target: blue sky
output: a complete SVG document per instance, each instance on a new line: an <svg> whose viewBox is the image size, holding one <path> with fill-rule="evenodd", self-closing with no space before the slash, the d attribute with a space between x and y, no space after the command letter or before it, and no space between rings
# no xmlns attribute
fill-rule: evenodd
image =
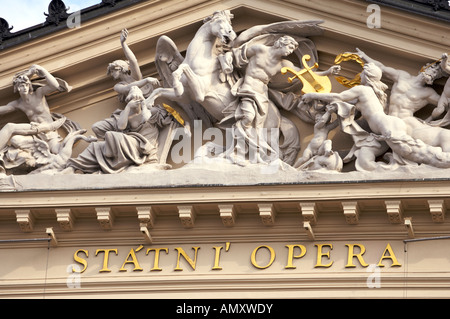
<svg viewBox="0 0 450 319"><path fill-rule="evenodd" d="M14 27L10 32L15 32L44 22L46 18L43 12L48 13L48 6L51 0L0 0L0 17L5 19L8 21L9 25ZM69 7L68 12L71 13L90 6L101 3L101 0L63 0L67 7Z"/></svg>

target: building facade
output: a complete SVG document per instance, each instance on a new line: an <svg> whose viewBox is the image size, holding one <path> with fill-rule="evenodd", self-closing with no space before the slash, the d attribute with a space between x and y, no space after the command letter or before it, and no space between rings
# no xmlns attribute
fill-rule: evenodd
<svg viewBox="0 0 450 319"><path fill-rule="evenodd" d="M280 109L281 118L298 131L298 148L292 163L223 163L199 155L200 146L213 140L217 123L208 126L209 115L199 114L191 99L175 102L167 95L155 101L175 118L159 133L158 166L151 169L136 163L124 171L82 174L78 171L65 173L67 159L60 153L49 152L17 162L24 150L13 146L15 135L38 136L34 133L14 132L3 152L0 185L0 297L5 298L420 298L449 298L450 285L448 241L450 226L446 213L450 203L450 171L446 165L447 127L440 127L441 145L426 148L423 158L440 151L426 163L407 156L419 153L413 144L395 140L371 129L372 140L388 142L393 158L377 156L381 169L370 170L352 159L333 169L320 168L301 169L293 167L315 136L314 113L308 120L289 109ZM302 0L148 1L117 1L113 4L102 3L73 14L65 8L50 12L45 24L15 33L4 23L0 54L0 110L19 97L12 84L19 74L29 74L33 64L37 80L49 80L42 68L58 79L63 79L71 87L47 94L46 98L50 111L70 119L76 133L86 137L98 134L92 127L129 103L118 99L117 82L107 72L108 65L128 55L123 42L135 56L144 79L151 77L160 81L159 87L171 88L170 81L163 78L160 61L168 65L177 60L176 50L184 58L192 47L199 31L216 11L232 13L232 27L239 41L248 29L253 31L242 44L266 34L276 35L294 27L285 22L311 22L300 25L299 48L316 54L317 74L337 64L344 79L352 79L364 70L354 55L342 62L335 59L342 53L364 54L390 68L382 74L389 98L399 86L389 72L394 69L416 76L427 63L441 64L444 71L435 81L403 95L414 94L413 101L431 87L439 97L445 97L447 77L444 53L448 52L450 41L448 6L430 8L424 1ZM343 159L362 142L343 128L346 119L338 109L332 118L340 124L327 133L335 155ZM30 115L17 109L0 117L3 132L14 123L31 123ZM76 159L97 140L79 137L70 149L70 158ZM436 107L437 98L432 95L422 109L414 111L414 118L426 120ZM332 93L340 93L351 89L340 83L333 73L317 81L329 79ZM292 54L287 58L304 70L313 66L301 65L304 55ZM162 36L170 38L177 48L169 47L170 41L160 44ZM186 103L196 111L197 119L191 119ZM408 145L411 151L397 150L395 145ZM303 81L319 85L307 75L302 76ZM102 153L102 159L94 156L99 163L112 157ZM128 29L127 39L121 41L122 29ZM444 111L434 121L446 120ZM293 90L282 93L293 92L299 97L306 93ZM280 145L289 140L286 132ZM191 135L183 133L190 124ZM111 149L121 151L124 143ZM75 141L64 138L65 146ZM221 83L230 80L225 73ZM227 51L227 44L216 49Z"/></svg>

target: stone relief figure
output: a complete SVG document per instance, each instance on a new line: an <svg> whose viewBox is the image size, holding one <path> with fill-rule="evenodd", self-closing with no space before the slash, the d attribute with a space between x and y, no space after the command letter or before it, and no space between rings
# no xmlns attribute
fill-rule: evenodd
<svg viewBox="0 0 450 319"><path fill-rule="evenodd" d="M333 151L329 152L330 153L325 153L323 149L315 155L300 166L299 165L298 170L309 171L321 171L329 173L332 172L341 172L343 165L343 160L337 152Z"/></svg>
<svg viewBox="0 0 450 319"><path fill-rule="evenodd" d="M307 52L313 57L313 64L317 59L317 53L313 42L304 37L321 34L322 30L318 25L322 21L289 21L253 27L243 32L237 37L231 25L232 14L228 11L217 11L211 16L204 20L204 24L197 32L194 38L189 45L184 59L179 53L175 44L168 38L164 36L159 39L157 46L157 55L156 62L164 87L156 89L147 99L147 104L152 105L158 97L167 98L179 104L186 112L191 120L200 119L209 127L223 120L228 114L223 111L239 100L233 93L232 88L236 81L244 77L248 61L245 55L246 49L258 41L272 47L276 40L284 35L290 35L300 44L295 53L300 57ZM270 103L265 117L264 128L279 128L285 142L280 153L280 158L287 163L293 164L300 146L298 131L292 121L281 115L280 111L274 103ZM233 50L242 54L233 54ZM174 72L174 66L178 68Z"/></svg>
<svg viewBox="0 0 450 319"><path fill-rule="evenodd" d="M136 86L140 88L143 93L144 97L149 96L153 90L154 86L159 85L159 80L152 77L148 77L144 78L142 75L137 58L126 42L129 36L129 33L127 29L123 29L120 36L120 41L126 60L118 60L111 62L107 69L107 74L113 77L114 79L120 81L114 86L114 90L118 93L119 100L125 101L132 86Z"/></svg>
<svg viewBox="0 0 450 319"><path fill-rule="evenodd" d="M266 141L263 134L258 134L259 131L264 128L267 118L270 105L268 93L268 84L272 77L276 75L285 65L283 57L290 55L298 47L298 43L291 36L283 36L277 40L270 46L263 44L255 44L247 47L245 53L247 61L248 60L244 76L238 81L232 89L232 93L238 98L237 103L232 104L223 111L225 113L230 113L233 120L234 135L237 141L236 146L238 149L247 144L255 149L254 154L266 155L275 152ZM237 150L236 154L231 150L226 151L231 154L233 162L244 162L244 158L235 158L245 153L243 150ZM259 148L263 148L264 152L256 151ZM260 159L259 162L265 162L265 159ZM228 120L227 116L221 123Z"/></svg>
<svg viewBox="0 0 450 319"><path fill-rule="evenodd" d="M144 96L141 90L136 86L132 86L126 99L127 105L117 118L117 129L107 131L104 135L104 140L94 142L89 144L87 148L76 158L68 160L67 167L62 173L72 173L76 171L80 171L84 173L105 173L109 174L118 173L134 167L146 164L156 164L157 169L167 169L170 165L160 164L158 157L158 139L160 128L170 124L174 119L163 107L157 107L147 108L144 103Z"/></svg>
<svg viewBox="0 0 450 319"><path fill-rule="evenodd" d="M367 132L364 134L374 136L375 138L386 142L392 150L395 163L406 164L426 164L434 167L445 168L450 168L450 152L442 152L442 148L429 145L418 139L413 138L409 133L408 122L402 118L395 116L386 114L385 109L383 104L387 97L384 90L388 87L381 82L382 71L378 66L373 63L366 63L361 74L361 84L340 93L308 93L303 96L304 102L310 102L313 100L320 100L329 103L336 103L338 115L341 117L341 128L345 131L348 126L354 126L358 125L354 121L355 110L359 111L370 127L371 133ZM365 131L360 128L361 132Z"/></svg>
<svg viewBox="0 0 450 319"><path fill-rule="evenodd" d="M440 65L445 74L448 78L446 82L442 93L439 99L437 106L433 111L431 115L427 120L431 125L443 127L450 125L450 114L449 110L450 102L450 60L447 53L444 53L441 58ZM446 112L445 116L441 119L437 118Z"/></svg>
<svg viewBox="0 0 450 319"><path fill-rule="evenodd" d="M31 173L73 172L111 174L170 168L158 155L161 132L178 125L172 108L156 104L158 98L169 99L182 108L192 121L201 119L207 128L231 129L234 142L226 148L207 144L194 153L201 157L212 152L221 160L244 166L250 163L273 164L274 156L299 171L341 172L344 164L354 160L356 171L393 170L400 165L427 165L440 168L450 168L450 130L443 127L450 125L450 78L446 83L440 96L431 85L436 79L450 76L450 62L446 53L439 60L426 66L416 75L387 66L357 48L357 55L365 64L360 76L361 84L340 93L331 93L331 82L328 91L323 93L318 81L308 80L307 76L327 77L340 71L338 64L325 71L311 72L318 67L318 55L314 43L306 37L321 35L320 21L288 21L252 27L237 36L231 25L233 15L228 11L217 11L205 19L183 57L172 40L163 35L157 42L155 63L161 80L151 77L143 77L137 58L128 45L129 32L123 28L119 39L126 60L115 60L107 66L107 74L115 80L114 90L123 106L106 119L96 122L91 128L97 137L85 137L86 131L60 114L51 114L45 96L56 91L67 92L72 89L66 82L55 77L38 64L14 77L14 90L20 94L19 99L0 107L0 116L19 110L26 114L31 123L7 123L0 131L0 176L24 164ZM282 113L286 112L315 127L313 137L298 159L300 140L298 127ZM330 132L338 127L353 139L353 146L345 157L341 158L345 151L333 149ZM74 143L81 139L91 143L77 158L71 158ZM263 133L267 129L274 129L281 134L278 141L283 141L279 148L273 148L273 140ZM426 120L416 117L414 113L428 105L437 106ZM284 69L295 74L301 81L287 83ZM381 81L382 75L393 81L390 96L386 93L389 87ZM172 135L168 132L166 144L170 146ZM43 84L31 81L33 77L39 77ZM67 134L63 139L58 129L64 129ZM185 122L185 130L189 133L189 123ZM312 84L312 93L305 88ZM294 53L300 62L297 67Z"/></svg>
<svg viewBox="0 0 450 319"><path fill-rule="evenodd" d="M450 104L450 77L449 77L446 82L444 89L441 95L437 106L433 111L431 117L429 118L430 122L430 124L436 126L445 127L449 125L450 123L450 114L449 110ZM440 120L432 121L430 120L438 118L442 113L446 112L445 116L441 119Z"/></svg>
<svg viewBox="0 0 450 319"><path fill-rule="evenodd" d="M128 30L123 29L120 36L120 41L126 60L116 60L109 64L107 68L107 75L109 75L119 82L115 84L114 89L117 92L119 101L123 103L125 102L131 88L131 87L136 86L140 88L145 98L148 97L153 90L154 86L159 85L159 80L152 77L143 78L138 62L136 57L129 47L126 42L128 38L129 34ZM114 112L110 118L96 122L91 128L97 137L103 139L106 132L113 130L117 130L117 118L122 111L120 108Z"/></svg>
<svg viewBox="0 0 450 319"><path fill-rule="evenodd" d="M316 113L316 122L314 126L314 130L313 137L303 152L302 156L298 159L294 165L294 168L303 169L311 169L310 163L314 162L314 157L328 158L335 155L332 149L332 141L328 137L330 131L339 126L339 120L332 120L332 115L337 111L335 105L327 104L325 113ZM340 158L338 154L339 159L337 159L338 166L326 165L326 168L332 170L338 170L342 169L342 161L339 163ZM319 164L320 168L324 166Z"/></svg>
<svg viewBox="0 0 450 319"><path fill-rule="evenodd" d="M78 125L62 116L51 112L45 96L56 91L67 92L72 89L65 81L55 78L44 68L38 65L32 65L29 69L16 75L13 80L14 91L19 93L20 98L0 107L0 116L16 111L20 111L26 114L31 123L8 123L0 130L0 160L3 172L7 169L13 170L24 164L28 170L47 165L64 165L63 161L68 159L69 145L73 145L73 140L81 138L85 131L81 131ZM57 131L61 126L69 134L63 139ZM32 83L33 75L44 79L44 83ZM60 156L62 150L65 155Z"/></svg>
<svg viewBox="0 0 450 319"><path fill-rule="evenodd" d="M428 145L440 147L446 152L450 152L450 130L439 127L435 127L414 116L414 113L423 108L429 104L437 106L439 102L440 96L430 85L437 79L445 75L442 66L447 62L424 66L418 75L412 75L405 71L386 66L382 63L371 58L361 50L357 50L360 57L366 62L371 62L377 65L382 71L384 76L393 81L393 85L390 93L388 114L394 116L401 118L407 126L408 134L415 139L419 139Z"/></svg>

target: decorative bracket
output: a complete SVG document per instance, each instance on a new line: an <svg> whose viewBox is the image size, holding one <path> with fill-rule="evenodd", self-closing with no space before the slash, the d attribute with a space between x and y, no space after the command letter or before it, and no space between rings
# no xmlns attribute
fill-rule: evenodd
<svg viewBox="0 0 450 319"><path fill-rule="evenodd" d="M356 201L352 202L342 202L343 212L347 223L350 224L358 224L359 222L359 216L360 212L358 203Z"/></svg>
<svg viewBox="0 0 450 319"><path fill-rule="evenodd" d="M23 232L32 232L33 230L34 223L34 219L32 215L31 210L26 209L24 210L17 210L15 211L16 215L16 219L19 225L19 226Z"/></svg>
<svg viewBox="0 0 450 319"><path fill-rule="evenodd" d="M428 203L433 222L437 222L440 223L444 222L446 210L447 210L444 200L427 200Z"/></svg>
<svg viewBox="0 0 450 319"><path fill-rule="evenodd" d="M72 231L73 229L74 218L71 209L67 209L64 208L60 209L55 209L56 217L57 217L57 221L62 229L65 231Z"/></svg>
<svg viewBox="0 0 450 319"><path fill-rule="evenodd" d="M317 222L317 210L315 202L301 202L303 203L299 203L299 207L305 222L309 222L310 225L315 225Z"/></svg>
<svg viewBox="0 0 450 319"><path fill-rule="evenodd" d="M236 212L234 206L235 205L218 205L220 214L220 216L224 225L227 226L234 226L236 217Z"/></svg>
<svg viewBox="0 0 450 319"><path fill-rule="evenodd" d="M386 210L388 217L390 223L393 223L398 224L402 222L403 218L403 206L401 202L402 201L385 201Z"/></svg>
<svg viewBox="0 0 450 319"><path fill-rule="evenodd" d="M102 229L108 230L112 229L113 225L113 215L110 207L97 207L99 208L95 208L95 210L97 214L97 219Z"/></svg>
<svg viewBox="0 0 450 319"><path fill-rule="evenodd" d="M274 225L275 221L275 217L276 213L274 209L273 204L258 204L259 213L262 220L263 224L267 226L271 226Z"/></svg>
<svg viewBox="0 0 450 319"><path fill-rule="evenodd" d="M151 206L137 206L136 208L139 222L145 225L145 227L153 228L154 227L155 219L155 213Z"/></svg>
<svg viewBox="0 0 450 319"><path fill-rule="evenodd" d="M194 226L195 218L195 212L193 206L180 206L176 207L178 208L179 217L183 226L186 228L191 228Z"/></svg>

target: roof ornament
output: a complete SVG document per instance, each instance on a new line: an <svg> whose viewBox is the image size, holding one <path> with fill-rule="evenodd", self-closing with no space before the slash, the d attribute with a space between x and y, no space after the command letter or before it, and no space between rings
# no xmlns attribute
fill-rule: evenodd
<svg viewBox="0 0 450 319"><path fill-rule="evenodd" d="M116 1L118 0L102 0L101 4L105 5L109 5L114 6L116 5Z"/></svg>
<svg viewBox="0 0 450 319"><path fill-rule="evenodd" d="M11 32L10 32L13 28L14 27L9 27L9 25L7 21L5 19L1 18L0 19L0 42L1 44L3 39L7 39L10 35L11 37Z"/></svg>
<svg viewBox="0 0 450 319"><path fill-rule="evenodd" d="M46 19L46 23L58 25L61 21L65 21L69 16L67 12L69 9L62 0L52 0L49 5L48 8L49 14L45 13L43 14L47 17Z"/></svg>

